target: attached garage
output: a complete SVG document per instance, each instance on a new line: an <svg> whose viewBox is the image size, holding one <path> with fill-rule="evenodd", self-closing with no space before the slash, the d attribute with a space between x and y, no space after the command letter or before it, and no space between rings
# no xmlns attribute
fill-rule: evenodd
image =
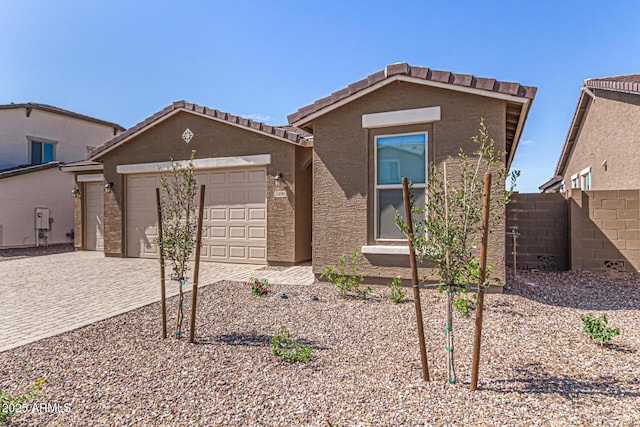
<svg viewBox="0 0 640 427"><path fill-rule="evenodd" d="M201 253L202 259L211 261L262 264L266 264L266 166L250 168L238 168L198 171L196 175L198 183L206 185L203 229L203 239ZM154 242L157 237L157 216L155 194L155 188L160 188L160 174L129 174L127 178L126 215L127 257L158 258L158 249Z"/></svg>
<svg viewBox="0 0 640 427"><path fill-rule="evenodd" d="M194 165L198 182L206 185L203 235L201 253L203 261L280 265L288 265L311 260L311 185L312 141L302 133L253 121L185 102L177 102L97 148L90 155L90 160L102 163L105 183L111 184L111 192L104 194L104 251L106 256L156 258L159 254L155 241L158 231L155 190L160 187L160 175L170 170L171 161L185 161L195 152Z"/></svg>

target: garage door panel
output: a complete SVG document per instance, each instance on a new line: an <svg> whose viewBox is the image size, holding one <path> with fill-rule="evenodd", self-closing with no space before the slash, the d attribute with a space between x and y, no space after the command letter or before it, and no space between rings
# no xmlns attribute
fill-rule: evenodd
<svg viewBox="0 0 640 427"><path fill-rule="evenodd" d="M201 253L202 261L258 263L266 264L266 168L249 168L228 170L202 171L196 175L199 183L206 183L205 206L203 213L204 226ZM157 249L153 242L157 232L155 196L155 188L160 186L159 173L148 176L129 175L127 187L127 204L128 256L143 257L158 257Z"/></svg>

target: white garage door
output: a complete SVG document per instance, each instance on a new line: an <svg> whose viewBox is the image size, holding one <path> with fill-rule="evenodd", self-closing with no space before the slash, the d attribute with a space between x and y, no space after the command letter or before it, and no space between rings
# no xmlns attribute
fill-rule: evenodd
<svg viewBox="0 0 640 427"><path fill-rule="evenodd" d="M266 171L264 167L252 168L202 171L197 172L197 181L206 185L202 248L201 252L202 260L207 261L231 262L261 264L266 263ZM159 174L128 175L127 186L127 254L131 257L141 257L158 258L157 247L153 242L157 235L155 188L160 186Z"/></svg>
<svg viewBox="0 0 640 427"><path fill-rule="evenodd" d="M85 213L86 219L85 242L86 250L99 251L104 250L103 217L103 184L100 182L87 182L85 185L85 194L86 209Z"/></svg>

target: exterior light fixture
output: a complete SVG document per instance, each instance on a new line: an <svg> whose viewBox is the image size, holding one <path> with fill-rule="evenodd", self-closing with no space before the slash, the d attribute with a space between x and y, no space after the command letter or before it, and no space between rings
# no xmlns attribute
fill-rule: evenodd
<svg viewBox="0 0 640 427"><path fill-rule="evenodd" d="M104 193L111 193L113 185L113 183L111 182L107 182L104 186Z"/></svg>
<svg viewBox="0 0 640 427"><path fill-rule="evenodd" d="M78 187L74 187L71 192L72 197L75 198L79 198L80 196L80 189Z"/></svg>
<svg viewBox="0 0 640 427"><path fill-rule="evenodd" d="M274 178L275 186L278 187L280 186L283 178L283 176L282 172L278 172L275 176Z"/></svg>

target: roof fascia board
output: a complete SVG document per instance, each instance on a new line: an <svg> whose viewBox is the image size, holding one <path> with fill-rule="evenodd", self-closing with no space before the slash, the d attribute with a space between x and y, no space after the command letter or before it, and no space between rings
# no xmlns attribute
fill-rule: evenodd
<svg viewBox="0 0 640 427"><path fill-rule="evenodd" d="M528 99L522 105L518 123L515 134L514 133L514 138L510 153L508 153L508 160L506 165L507 169L510 169L513 160L523 131L524 126L524 122L526 121L531 103Z"/></svg>
<svg viewBox="0 0 640 427"><path fill-rule="evenodd" d="M589 96L585 96L583 91L581 91L579 97L565 141L555 172L555 175L560 176L564 176L564 171L568 163L568 158L569 158L577 140L578 140L582 126L582 124L590 106L590 100L593 99ZM576 123L579 111L584 103L585 111L579 124ZM570 138L576 126L580 127L576 130L576 134L571 143L570 142Z"/></svg>
<svg viewBox="0 0 640 427"><path fill-rule="evenodd" d="M269 165L271 162L271 154L262 154L260 155L254 155L234 157L224 157L216 158L196 159L192 160L195 170L249 166L258 166ZM153 162L151 163L130 164L120 165L116 166L116 172L120 174L153 173L172 171L172 162ZM180 167L188 167L189 161L187 160L173 162Z"/></svg>
<svg viewBox="0 0 640 427"><path fill-rule="evenodd" d="M71 165L69 166L61 165L60 168L63 172L69 172L92 171L101 171L105 168L103 164L99 164L97 165L87 165L75 166Z"/></svg>
<svg viewBox="0 0 640 427"><path fill-rule="evenodd" d="M293 127L301 128L308 123L323 115L379 89L389 84L397 81L401 81L462 92L482 96L524 104L530 102L527 98L479 89L421 79L404 75L395 75L390 77L339 101L329 105L291 124Z"/></svg>

